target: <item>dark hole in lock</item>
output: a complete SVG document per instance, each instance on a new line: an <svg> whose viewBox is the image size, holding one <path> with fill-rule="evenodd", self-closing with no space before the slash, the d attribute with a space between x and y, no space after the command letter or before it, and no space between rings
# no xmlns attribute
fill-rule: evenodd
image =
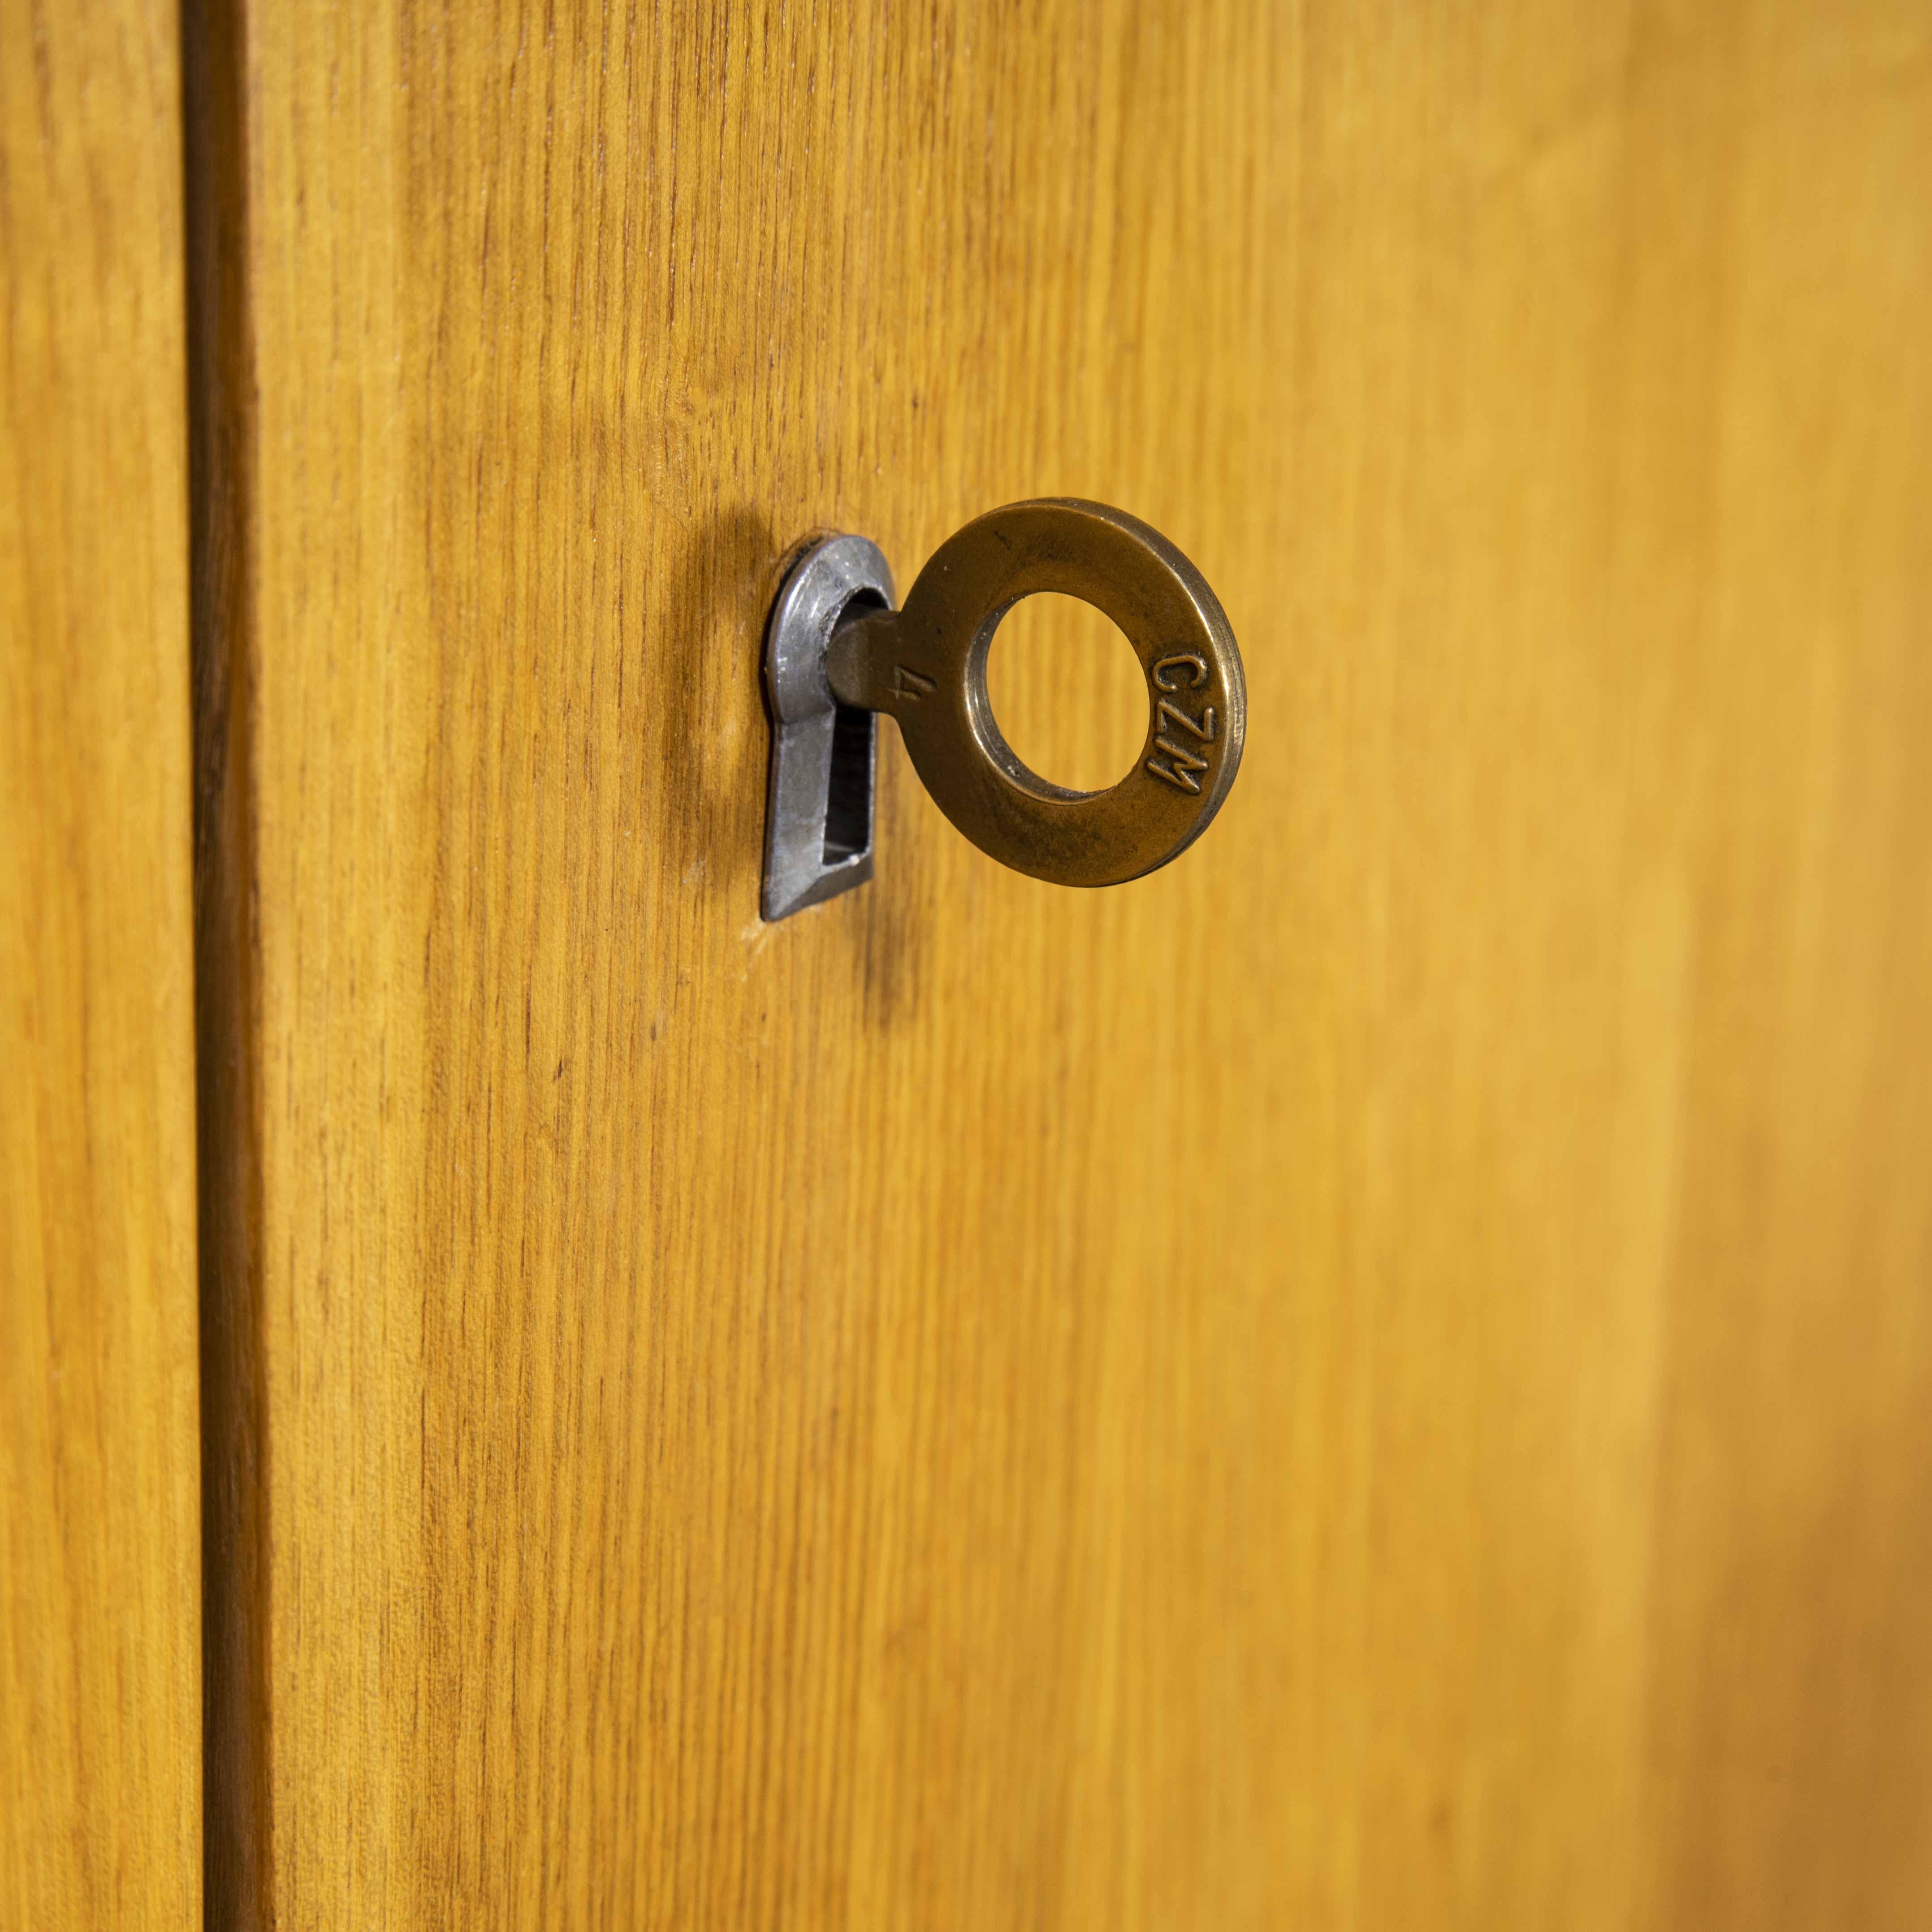
<svg viewBox="0 0 1932 1932"><path fill-rule="evenodd" d="M869 848L872 836L872 772L876 719L874 712L840 704L835 713L822 858L826 866L861 856ZM846 604L833 628L833 635L849 623L887 607L883 599L866 591Z"/></svg>

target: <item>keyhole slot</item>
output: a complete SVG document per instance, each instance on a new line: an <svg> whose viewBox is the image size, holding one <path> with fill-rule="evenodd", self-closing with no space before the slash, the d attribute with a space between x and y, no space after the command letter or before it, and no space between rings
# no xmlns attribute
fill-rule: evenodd
<svg viewBox="0 0 1932 1932"><path fill-rule="evenodd" d="M872 712L840 704L835 713L821 862L830 866L862 855L871 846L876 718ZM883 599L867 591L851 599L841 614L832 634L869 614L888 608Z"/></svg>

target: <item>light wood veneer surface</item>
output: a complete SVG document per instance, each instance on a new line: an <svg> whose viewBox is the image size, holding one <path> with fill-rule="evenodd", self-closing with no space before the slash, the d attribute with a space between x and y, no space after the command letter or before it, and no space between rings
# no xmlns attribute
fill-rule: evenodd
<svg viewBox="0 0 1932 1932"><path fill-rule="evenodd" d="M178 31L172 7L145 0L0 3L0 1925L29 1932L201 1927L202 1789L186 383Z"/></svg>
<svg viewBox="0 0 1932 1932"><path fill-rule="evenodd" d="M242 1649L221 1694L243 1753L220 1826L242 1916L280 1926L1908 1927L1932 1910L1932 45L1922 8L1884 4L876 6L237 4L218 98L236 159L217 388L237 453L222 754L204 774L226 874L224 1328L241 1490L223 1562ZM759 925L761 624L787 555L818 530L869 533L904 576L974 512L1043 492L1100 496L1150 520L1203 567L1244 644L1252 700L1246 767L1222 820L1180 865L1127 889L1082 895L1003 874L951 832L887 742L877 884L777 928ZM1034 714L1083 715L1077 639Z"/></svg>

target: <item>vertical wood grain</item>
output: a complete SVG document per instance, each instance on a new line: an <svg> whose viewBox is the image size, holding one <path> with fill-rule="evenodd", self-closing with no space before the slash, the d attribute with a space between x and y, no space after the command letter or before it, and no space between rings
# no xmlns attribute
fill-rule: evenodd
<svg viewBox="0 0 1932 1932"><path fill-rule="evenodd" d="M1932 47L1919 10L1875 0L1464 7L432 5L234 5L232 287L238 606L224 689L245 835L212 847L234 985L230 1198L253 1219L214 1262L247 1396L230 1530L254 1556L218 1611L256 1646L232 1811L244 1918L304 1925L1908 1926L1932 1909L1932 560L1923 525L1932 468ZM778 928L759 925L761 622L788 551L817 529L864 530L905 575L974 512L1042 492L1102 496L1150 519L1202 564L1243 639L1254 704L1242 781L1209 838L1154 879L1083 895L1004 874L952 835L887 745L878 882ZM1074 649L1040 704L1088 716Z"/></svg>
<svg viewBox="0 0 1932 1932"><path fill-rule="evenodd" d="M185 389L178 68L173 9L136 0L77 8L8 0L0 10L0 1923L11 1928L198 1928L201 1915L201 1784Z"/></svg>

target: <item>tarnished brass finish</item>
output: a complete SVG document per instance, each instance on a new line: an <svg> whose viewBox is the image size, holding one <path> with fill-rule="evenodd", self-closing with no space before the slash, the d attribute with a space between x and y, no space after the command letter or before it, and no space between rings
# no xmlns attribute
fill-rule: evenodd
<svg viewBox="0 0 1932 1932"><path fill-rule="evenodd" d="M899 612L878 612L845 626L832 640L826 664L828 683L839 703L893 716L922 782L953 824L991 856L1030 876L1064 884L1095 886L1130 881L1173 860L1205 830L1233 784L1243 749L1246 695L1234 634L1212 591L1190 562L1157 532L1120 511L1084 500L1048 499L1013 504L975 519L944 543L922 570ZM1098 608L1121 629L1139 658L1147 679L1150 720L1145 742L1129 775L1110 790L1085 794L1055 785L1027 768L1004 739L994 717L986 680L988 652L1000 620L1022 597L1046 591L1073 596Z"/></svg>

